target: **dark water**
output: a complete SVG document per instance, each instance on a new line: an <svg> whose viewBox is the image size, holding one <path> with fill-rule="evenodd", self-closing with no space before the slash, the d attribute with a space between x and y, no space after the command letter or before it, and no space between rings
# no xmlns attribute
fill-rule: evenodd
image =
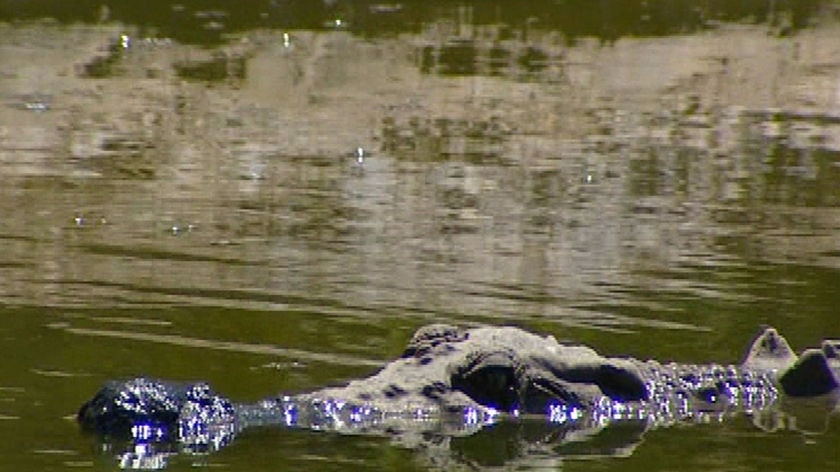
<svg viewBox="0 0 840 472"><path fill-rule="evenodd" d="M0 292L0 470L117 469L113 456L77 430L74 411L107 379L139 375L207 381L225 395L244 402L280 392L301 391L369 374L400 351L414 329L431 321L516 326L588 343L604 353L697 362L735 362L760 324L774 324L798 350L840 334L840 8L836 2L339 2L246 2L234 9L225 2L29 2L0 0L0 27ZM655 430L627 442L618 455L606 436L586 441L556 442L546 426L506 424L419 450L376 436L273 430L250 431L216 454L172 457L170 471L204 465L232 470L363 470L506 467L579 470L838 470L838 415L818 402L794 404L775 432L756 428L749 418Z"/></svg>

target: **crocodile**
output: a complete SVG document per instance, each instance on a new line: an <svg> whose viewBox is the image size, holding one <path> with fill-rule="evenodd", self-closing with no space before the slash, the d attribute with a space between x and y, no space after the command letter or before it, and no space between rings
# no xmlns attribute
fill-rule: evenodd
<svg viewBox="0 0 840 472"><path fill-rule="evenodd" d="M783 336L770 326L759 330L740 365L660 363L654 360L602 356L589 347L535 334L513 327L481 327L469 329L440 324L421 327L410 340L402 356L384 366L377 374L342 385L290 396L271 397L253 404L237 404L218 394L206 383L179 383L143 377L106 383L78 412L77 418L82 428L108 440L128 440L133 446L120 460L143 466L143 461L160 461L173 451L204 452L220 449L246 428L265 425L347 432L401 432L434 429L445 434L468 435L506 418L543 418L551 424L582 430L622 421L642 424L646 428L741 412L751 414L769 409L783 397L840 396L840 340L824 340L820 349L807 349L797 356ZM136 453L138 444L153 448L154 453Z"/></svg>

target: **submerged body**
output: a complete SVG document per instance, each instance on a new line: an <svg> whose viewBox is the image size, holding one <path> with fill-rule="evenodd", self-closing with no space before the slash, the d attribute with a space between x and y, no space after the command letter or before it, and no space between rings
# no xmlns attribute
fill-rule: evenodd
<svg viewBox="0 0 840 472"><path fill-rule="evenodd" d="M602 356L589 347L562 343L512 327L459 328L446 325L429 325L415 332L402 357L388 364L375 375L336 387L288 397L269 398L255 404L235 405L203 384L184 385L142 378L109 383L79 410L78 419L83 427L110 438L127 438L135 442L177 444L190 451L219 449L243 429L256 425L276 424L291 427L358 431L410 429L437 419L460 431L471 432L500 415L543 415L548 421L580 428L622 420L660 425L733 411L756 412L772 406L780 396L816 396L839 391L840 377L839 341L824 341L822 349L811 349L796 357L785 339L770 327L759 332L741 365L691 365Z"/></svg>

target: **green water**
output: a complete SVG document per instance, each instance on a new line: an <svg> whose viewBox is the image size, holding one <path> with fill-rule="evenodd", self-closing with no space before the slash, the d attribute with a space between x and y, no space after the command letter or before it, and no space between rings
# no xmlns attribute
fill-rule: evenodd
<svg viewBox="0 0 840 472"><path fill-rule="evenodd" d="M224 2L0 2L0 353L0 470L117 470L115 454L80 432L72 416L105 380L140 375L207 382L237 402L302 391L363 377L400 354L410 334L422 324L514 325L591 345L605 354L694 362L737 362L760 324L774 325L798 350L840 335L840 31L837 2L244 2L233 9ZM386 434L356 435L269 429L247 432L216 454L171 457L168 470L187 470L196 465L234 470L427 470L437 468L584 470L838 470L839 416L822 402L792 403L775 431L756 427L749 417L648 431L609 431L595 439L563 441L546 425L502 424L468 437L441 438L420 448L396 443Z"/></svg>

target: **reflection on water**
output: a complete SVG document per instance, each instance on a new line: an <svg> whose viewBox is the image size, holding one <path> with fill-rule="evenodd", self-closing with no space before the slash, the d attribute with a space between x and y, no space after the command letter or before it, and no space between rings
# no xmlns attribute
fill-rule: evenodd
<svg viewBox="0 0 840 472"><path fill-rule="evenodd" d="M628 40L616 46L543 44L564 79L556 82L546 70L518 68L500 76L448 77L448 70L425 71L425 51L437 40L361 42L345 33L295 33L292 49L275 33L256 33L229 46L237 51L203 53L171 42L124 48L116 60L122 76L107 80L15 74L6 79L10 97L39 93L51 96L49 113L6 106L4 133L6 275L5 296L25 302L37 293L38 304L108 306L209 297L211 305L233 297L268 303L293 295L400 311L420 307L429 313L550 318L572 324L649 324L655 316L603 316L588 307L638 305L638 290L673 289L690 296L751 301L750 286L740 290L709 280L698 268L713 266L722 271L749 273L760 264L799 263L836 270L840 160L836 89L815 71L807 55L823 72L833 30L798 37L796 45L764 35L761 30L737 28L720 31L717 39L687 36L666 40ZM95 30L75 29L82 39L77 64L101 47L111 52L114 39ZM772 91L754 85L752 78L785 67ZM28 38L32 28L7 27L10 37ZM736 45L756 42L764 61ZM376 150L360 163L352 155L357 147ZM216 74L226 81L209 89L202 84ZM220 57L240 57L236 71ZM444 63L448 39L434 56ZM613 80L609 68L617 68L624 80ZM658 58L679 53L682 63ZM803 79L814 85L801 97ZM772 94L774 107L758 107ZM521 75L544 74L536 82Z"/></svg>
<svg viewBox="0 0 840 472"><path fill-rule="evenodd" d="M0 298L7 351L22 354L7 365L0 390L0 421L21 424L28 442L72 456L49 464L88 463L71 422L62 420L106 378L143 374L207 380L232 396L255 398L279 391L299 391L367 374L382 360L398 355L410 331L428 321L517 324L594 344L603 352L693 361L732 361L757 324L773 323L798 346L837 336L840 237L840 39L834 2L656 2L492 2L248 2L235 9L189 2L0 2L0 107ZM46 454L16 460L24 469L46 465ZM642 446L633 455L641 464L649 453ZM50 434L34 424L55 424ZM836 440L836 424L823 442ZM707 434L686 432L689 442ZM378 454L398 454L383 444Z"/></svg>
<svg viewBox="0 0 840 472"><path fill-rule="evenodd" d="M106 6L94 0L80 0L71 5L61 1L19 2L4 0L0 5L0 19L18 19L48 17L64 22L118 21L139 25L181 42L217 44L226 40L226 35L258 28L323 30L342 29L364 37L388 37L407 32L415 33L441 21L463 31L475 25L501 25L511 35L520 35L525 39L532 30L548 30L562 32L571 42L578 38L594 37L607 43L628 36L661 36L700 31L717 26L721 22L746 21L765 25L778 34L789 35L811 25L815 18L830 15L835 5L832 1L804 0L793 2L712 0L700 3L689 0L659 0L612 2L532 0L524 4L497 0L490 2L470 0L457 2L410 0L398 2L383 2L367 0L336 0L307 2L252 0L229 9L223 2L152 0L140 5L129 2L115 2Z"/></svg>

